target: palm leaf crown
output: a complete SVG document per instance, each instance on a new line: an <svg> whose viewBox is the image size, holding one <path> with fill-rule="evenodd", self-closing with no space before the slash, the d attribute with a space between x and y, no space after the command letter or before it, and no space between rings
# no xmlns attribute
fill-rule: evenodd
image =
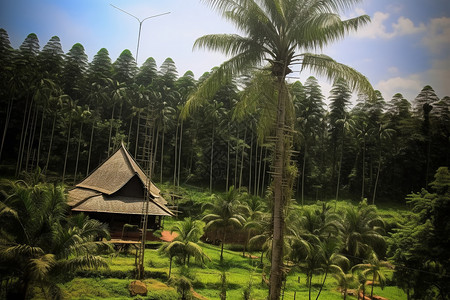
<svg viewBox="0 0 450 300"><path fill-rule="evenodd" d="M325 55L312 54L308 52L321 50L326 46L342 38L348 33L369 22L370 18L366 15L344 20L339 16L339 12L349 8L362 1L359 0L203 0L207 4L220 13L227 20L233 23L243 35L233 34L212 34L203 36L196 40L194 48L204 48L220 52L231 57L220 66L188 101L185 114L189 113L197 106L202 104L205 99L211 98L221 85L229 82L232 78L243 74L247 74L263 66L268 66L273 76L284 78L293 71L289 68L296 64L300 64L300 72L305 69L309 69L319 75L331 80L341 77L345 79L351 89L355 89L368 94L372 94L372 87L364 76L352 68L337 62Z"/></svg>

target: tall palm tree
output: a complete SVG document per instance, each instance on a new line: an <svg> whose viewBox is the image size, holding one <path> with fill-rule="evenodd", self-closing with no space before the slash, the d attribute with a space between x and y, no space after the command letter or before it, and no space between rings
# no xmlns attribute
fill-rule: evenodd
<svg viewBox="0 0 450 300"><path fill-rule="evenodd" d="M225 195L217 196L214 203L205 203L201 208L209 212L202 218L206 223L205 230L211 227L215 227L216 229L221 228L222 233L221 248L220 261L223 261L223 250L226 239L226 234L229 227L236 227L240 228L244 225L245 221L244 217L238 212L237 207L239 204L239 190L235 189L232 185L229 190Z"/></svg>
<svg viewBox="0 0 450 300"><path fill-rule="evenodd" d="M292 106L285 77L291 73L294 65L299 64L301 70L309 69L330 79L341 77L348 81L350 87L372 93L371 85L365 77L353 69L337 62L325 55L308 53L310 51L321 49L334 41L342 38L349 32L357 29L369 21L369 16L362 16L342 21L339 14L342 10L362 1L358 0L328 0L324 1L274 0L204 0L208 5L215 9L236 26L245 36L234 34L215 34L203 36L196 41L194 47L211 49L232 57L219 66L190 98L185 108L185 114L191 112L194 108L213 96L222 84L230 82L233 77L248 73L264 65L270 73L266 81L275 90L276 108L275 137L277 142L274 150L273 175L273 244L270 286L270 299L279 299L282 281L282 274L284 213L285 203L289 196L290 190L282 188L288 176L290 141L286 131L292 124L292 114L288 112Z"/></svg>

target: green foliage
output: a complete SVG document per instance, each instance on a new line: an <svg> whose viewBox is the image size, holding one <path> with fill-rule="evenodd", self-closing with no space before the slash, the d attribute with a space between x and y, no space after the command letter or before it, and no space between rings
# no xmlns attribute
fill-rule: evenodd
<svg viewBox="0 0 450 300"><path fill-rule="evenodd" d="M435 180L430 185L434 193L423 190L419 193L410 194L407 199L413 213L406 216L405 221L400 228L394 230L391 241L390 250L392 259L396 266L394 277L398 285L409 295L414 299L434 299L448 295L448 273L450 269L450 258L448 250L450 243L450 225L447 212L450 211L450 175L447 167L441 167L436 171Z"/></svg>

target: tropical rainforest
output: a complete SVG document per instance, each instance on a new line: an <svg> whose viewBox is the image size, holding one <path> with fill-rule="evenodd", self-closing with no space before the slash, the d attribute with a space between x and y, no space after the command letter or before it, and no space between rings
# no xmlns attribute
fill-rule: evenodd
<svg viewBox="0 0 450 300"><path fill-rule="evenodd" d="M84 216L67 216L64 191L84 178L123 144L149 174L154 182L178 192L194 187L213 195L197 202L190 200L179 205L185 216L172 224L179 237L173 244L162 244L158 254L175 260L180 266L189 265L191 255L199 266L207 264L210 258L197 243L204 232L217 230L220 234L220 262L224 261L225 228L236 235L244 233L243 251L261 251L262 273L267 274L266 288L271 299L279 299L292 269L304 274L309 297L320 296L328 277L333 277L346 299L347 289L359 279L359 288L372 298L374 285L385 286L383 271L390 270L389 282L403 290L407 299L445 299L449 297L450 187L450 97L439 98L431 86L419 87L416 99L405 99L401 93L385 95L373 90L365 76L322 55L286 53L276 47L271 53L265 47L258 48L248 40L228 36L212 35L197 39L196 46L223 51L236 56L197 78L189 71L179 76L174 60L167 58L159 67L151 56L139 67L131 52L125 49L113 63L106 48L102 48L89 62L83 46L77 43L65 54L58 37L54 36L41 48L37 34L30 33L17 50L11 47L7 31L0 29L0 107L1 123L0 169L3 179L0 212L0 265L1 295L9 295L8 288L17 284L24 286L22 298L33 297L33 284L43 291L42 298L63 297L54 281L66 272L106 267L108 263L101 254L112 249L100 239L109 237L106 225ZM286 78L291 71L288 67L297 57L314 72L334 80L328 99L324 96L317 79L311 75L304 83ZM254 31L265 14L249 9L251 13L235 10L235 23L248 17L245 29L254 40L257 33L275 41L283 34L282 30L274 37L271 31ZM316 31L314 37L298 46L308 49L368 21L363 15L331 32ZM184 275L173 281L181 298L186 299L192 283ZM402 213L388 220L376 210L379 205L401 209ZM226 298L226 275L222 275L220 299ZM266 67L257 70L253 67L271 55ZM224 11L230 8L211 1L213 8ZM278 20L276 13L267 7L276 28ZM317 22L298 24L312 31ZM282 17L296 24L296 15L287 14ZM244 299L251 299L251 287L247 287ZM301 43L293 37L292 44ZM321 278L318 284L313 277Z"/></svg>

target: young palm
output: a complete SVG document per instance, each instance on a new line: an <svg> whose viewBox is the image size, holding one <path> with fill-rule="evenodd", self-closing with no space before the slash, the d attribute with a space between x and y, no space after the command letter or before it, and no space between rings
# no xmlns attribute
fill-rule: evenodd
<svg viewBox="0 0 450 300"><path fill-rule="evenodd" d="M178 235L172 242L162 245L159 251L165 253L169 256L170 260L169 273L169 279L171 274L172 260L174 256L180 256L184 264L188 265L191 256L193 256L195 259L203 264L206 259L209 260L209 257L204 253L202 249L197 243L202 235L203 233L203 226L201 221L193 220L190 217L176 223L172 228L171 232L177 232Z"/></svg>
<svg viewBox="0 0 450 300"><path fill-rule="evenodd" d="M347 20L341 20L339 13L362 0L329 0L325 1L293 0L203 0L237 27L245 35L229 34L214 34L204 36L196 40L194 48L207 48L221 52L232 57L219 66L189 99L185 108L185 115L212 97L222 85L230 82L234 77L252 72L257 68L265 67L269 74L266 81L274 91L276 107L275 137L277 142L274 150L273 175L273 217L274 223L270 299L279 299L282 280L282 254L285 202L289 194L288 190L283 189L283 184L288 178L287 167L289 163L288 151L290 147L290 140L287 136L286 126L291 126L292 113L288 113L292 105L285 77L292 72L293 65L300 64L300 70L310 69L319 75L323 75L331 79L341 77L348 81L349 86L368 93L372 93L371 85L365 77L353 69L337 62L325 55L308 53L308 52L323 48L332 42L342 38L349 32L357 29L369 21L369 16L362 16Z"/></svg>
<svg viewBox="0 0 450 300"><path fill-rule="evenodd" d="M105 225L81 215L76 217L66 218L65 214L68 209L63 186L58 186L39 184L32 187L23 182L15 182L7 181L2 183L3 187L0 205L0 224L2 229L0 233L0 262L3 279L11 279L19 285L24 298L26 298L33 285L40 286L45 294L47 289L54 295L60 291L54 281L59 275L73 272L80 269L87 268L107 267L106 261L95 254L103 248L107 249L108 245L96 239L104 237L108 238L109 234Z"/></svg>
<svg viewBox="0 0 450 300"><path fill-rule="evenodd" d="M206 223L205 230L210 227L214 227L217 229L221 228L222 233L220 261L223 261L223 252L224 244L226 240L226 234L227 230L231 227L236 227L240 228L244 225L245 221L244 217L238 212L237 208L239 204L239 200L238 199L240 195L238 190L231 186L228 192L223 196L216 196L216 200L215 203L207 203L203 205L202 209L210 212L204 216L203 219Z"/></svg>
<svg viewBox="0 0 450 300"><path fill-rule="evenodd" d="M380 261L377 256L373 251L371 257L362 264L355 265L351 270L361 270L362 275L364 275L367 279L369 274L372 276L372 281L371 294L370 298L373 299L373 289L376 281L378 281L382 289L385 285L386 279L383 272L383 268L392 268L392 265L386 261Z"/></svg>

